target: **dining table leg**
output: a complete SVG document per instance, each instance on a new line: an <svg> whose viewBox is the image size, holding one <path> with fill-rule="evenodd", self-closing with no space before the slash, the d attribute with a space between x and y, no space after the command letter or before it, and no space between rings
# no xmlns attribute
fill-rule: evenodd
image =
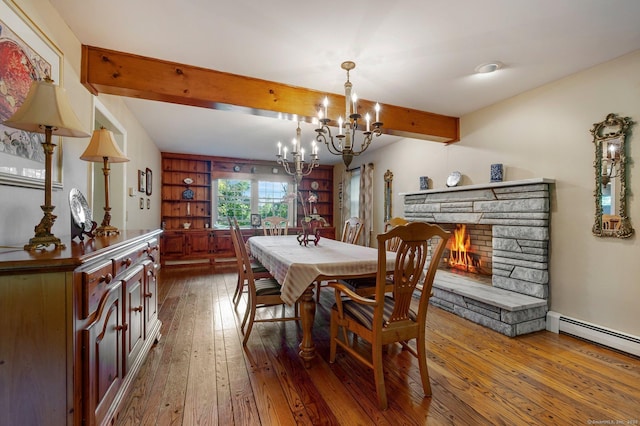
<svg viewBox="0 0 640 426"><path fill-rule="evenodd" d="M312 330L315 317L316 304L314 298L314 285L310 285L300 297L300 304L302 327L303 334L302 336L302 340L299 346L300 350L299 355L302 358L305 368L310 368L312 360L316 357L312 334Z"/></svg>

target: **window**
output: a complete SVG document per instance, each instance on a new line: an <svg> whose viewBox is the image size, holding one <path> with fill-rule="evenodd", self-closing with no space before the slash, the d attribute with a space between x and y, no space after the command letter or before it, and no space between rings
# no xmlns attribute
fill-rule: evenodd
<svg viewBox="0 0 640 426"><path fill-rule="evenodd" d="M217 179L217 185L213 186L217 188L217 194L215 202L216 214L215 225L218 227L228 227L227 217L236 217L240 226L247 226L250 224L251 204L251 180L223 179Z"/></svg>
<svg viewBox="0 0 640 426"><path fill-rule="evenodd" d="M251 226L250 219L251 213L258 212L262 218L273 216L289 217L289 202L286 198L289 188L288 182L239 179L217 179L213 185L215 189L214 204L215 218L214 222L216 227L224 228L228 227L227 217L235 217L242 228Z"/></svg>
<svg viewBox="0 0 640 426"><path fill-rule="evenodd" d="M289 206L288 202L285 198L288 192L288 183L280 182L258 181L258 212L262 218L271 216L288 217Z"/></svg>
<svg viewBox="0 0 640 426"><path fill-rule="evenodd" d="M360 216L359 211L360 182L360 168L353 170L351 177L350 186L350 207L349 205L350 216Z"/></svg>

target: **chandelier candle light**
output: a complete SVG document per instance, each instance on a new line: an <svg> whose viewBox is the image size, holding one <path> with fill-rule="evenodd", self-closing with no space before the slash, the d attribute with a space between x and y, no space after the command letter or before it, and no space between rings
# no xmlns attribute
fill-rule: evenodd
<svg viewBox="0 0 640 426"><path fill-rule="evenodd" d="M318 147L315 141L312 142L312 145L310 157L311 161L305 164L305 152L300 143L301 135L300 123L298 120L298 125L296 131L296 136L292 141L291 163L288 158L288 148L279 142L278 143L277 163L283 166L286 173L294 177L296 184L300 183L303 177L309 175L313 169L318 166Z"/></svg>
<svg viewBox="0 0 640 426"><path fill-rule="evenodd" d="M340 116L337 121L338 125L338 133L335 137L339 140L336 143L328 125L331 121L327 116L328 99L326 96L323 102L323 108L318 112L318 116L321 127L316 129L317 135L316 140L320 143L326 144L330 153L334 155L341 155L345 166L349 166L354 156L358 156L366 150L370 144L374 135L377 137L381 135L381 128L383 124L379 119L380 106L377 102L375 105L375 121L371 123L372 118L369 113L365 113L365 129L359 151L354 150L356 131L359 127L358 121L363 117L357 111L357 96L352 90L352 84L349 80L349 71L355 68L356 64L351 61L346 61L341 64L341 68L347 71L347 80L344 85L345 87L345 120ZM343 132L343 123L344 125L344 135Z"/></svg>

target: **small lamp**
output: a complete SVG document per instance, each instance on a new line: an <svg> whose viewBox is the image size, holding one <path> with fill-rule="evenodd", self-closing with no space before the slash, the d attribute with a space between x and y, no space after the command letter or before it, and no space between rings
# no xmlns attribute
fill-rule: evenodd
<svg viewBox="0 0 640 426"><path fill-rule="evenodd" d="M112 132L103 127L94 131L89 144L87 148L79 159L92 162L102 162L103 166L105 193L105 207L104 205L105 214L101 226L96 229L95 234L100 235L118 234L120 232L117 227L110 225L111 218L109 200L109 178L110 172L109 163L127 162L129 160L116 144Z"/></svg>
<svg viewBox="0 0 640 426"><path fill-rule="evenodd" d="M33 82L25 100L15 113L7 120L3 124L9 127L36 133L44 133L45 139L42 144L45 155L45 200L41 208L45 214L35 229L35 236L24 246L24 250L33 250L54 244L55 248L65 248L64 244L50 231L57 216L51 214L55 207L52 203L52 157L56 145L51 140L53 135L76 137L89 137L88 133L83 130L79 120L73 111L66 95L64 88L54 84L51 79L47 78L45 80Z"/></svg>

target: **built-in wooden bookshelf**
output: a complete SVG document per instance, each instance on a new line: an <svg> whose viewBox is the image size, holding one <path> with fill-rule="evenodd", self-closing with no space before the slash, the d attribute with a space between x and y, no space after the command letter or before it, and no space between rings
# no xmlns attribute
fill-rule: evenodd
<svg viewBox="0 0 640 426"><path fill-rule="evenodd" d="M333 207L333 166L319 166L314 169L310 175L302 179L298 189L305 201L305 209L309 215L313 213L310 209L308 198L311 193L315 193L319 201L313 205L317 211L318 215L322 216L330 226L334 226ZM302 202L298 198L298 223L303 216L303 211ZM299 222L296 226L300 226Z"/></svg>
<svg viewBox="0 0 640 426"><path fill-rule="evenodd" d="M211 161L199 159L180 158L163 156L162 161L162 221L165 230L185 229L185 224L194 229L205 229L210 226L212 217L211 182Z"/></svg>
<svg viewBox="0 0 640 426"><path fill-rule="evenodd" d="M214 190L213 185L215 179L226 178L235 178L248 179L254 176L276 174L285 175L284 170L274 161L253 160L171 153L162 153L162 166L161 189L162 198L161 219L164 232L161 239L161 260L163 264L204 260L222 268L235 267L233 247L228 229L214 227ZM328 226L321 234L327 238L334 238L335 232L333 225L333 166L319 166L303 179L298 189L306 203L305 207L309 215L308 195L310 191L318 195L318 202L314 204L317 213L326 220ZM243 231L245 237L261 234L261 230L249 228ZM290 232L295 234L301 230L299 222L290 226ZM298 217L303 218L302 201L298 198Z"/></svg>

